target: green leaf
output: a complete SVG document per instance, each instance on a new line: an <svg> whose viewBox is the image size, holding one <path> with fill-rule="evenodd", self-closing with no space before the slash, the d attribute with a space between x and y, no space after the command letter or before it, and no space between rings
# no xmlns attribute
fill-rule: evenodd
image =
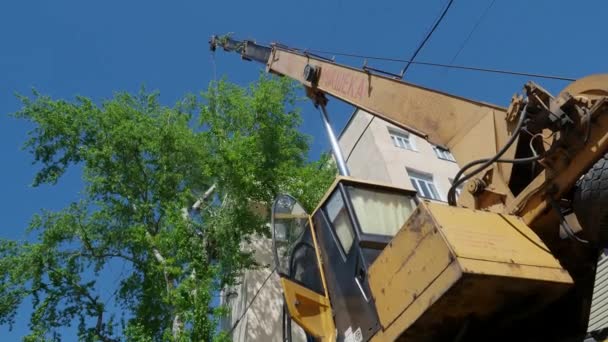
<svg viewBox="0 0 608 342"><path fill-rule="evenodd" d="M34 214L28 229L31 243L0 240L0 324L13 325L18 307L30 297L33 303L28 340L61 340L63 328L77 321L78 339L88 341L106 340L151 341L230 340L227 333L217 331L218 322L228 312L214 304L214 295L222 288L236 283L243 270L257 266L250 253L240 247L255 234L269 235L266 214L252 210L252 203L268 205L278 193L291 192L309 209L314 208L335 175L335 169L328 167L327 158L311 163L306 159L311 139L297 130L302 121L296 106L295 86L287 80L263 75L247 89L223 80L213 84L199 97L189 95L172 107L161 106L158 93L118 93L98 105L87 97L78 97L73 101L53 99L35 92L31 98L20 96L23 107L15 116L31 122L34 126L25 145L38 169L32 184L57 184L70 167L77 166L82 170L85 187L80 200L57 212L45 211ZM100 288L100 276L115 261L124 265L113 290ZM216 189L198 210L188 209L213 185ZM111 306L121 307L122 312L108 312ZM112 314L123 316L119 324ZM173 322L181 323L176 331Z"/></svg>

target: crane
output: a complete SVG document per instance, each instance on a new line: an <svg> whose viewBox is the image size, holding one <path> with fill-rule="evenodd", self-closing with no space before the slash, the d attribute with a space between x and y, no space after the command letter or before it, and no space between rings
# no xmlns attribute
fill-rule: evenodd
<svg viewBox="0 0 608 342"><path fill-rule="evenodd" d="M532 81L525 83L522 95L514 95L507 108L412 84L368 68L354 68L305 51L278 44L265 45L212 35L209 47L237 53L245 60L262 63L269 73L291 78L303 85L309 98L327 117L328 96L344 101L418 135L452 152L461 168L448 194L448 205L423 201L411 191L350 177L332 132L328 129L340 174L312 215L305 214L294 198L285 195L275 201L272 213L275 253L288 314L310 335L322 340L373 341L439 341L459 339L534 340L583 339L588 333L597 256L608 241L608 213L601 184L608 184L608 170L604 174L603 163L608 147L608 75L591 75L571 83L556 97ZM581 223L582 232L575 232L563 215L573 211ZM384 227L370 216L397 217ZM466 190L456 199L455 188L466 183ZM522 327L534 329L529 335ZM561 238L560 230L570 238Z"/></svg>

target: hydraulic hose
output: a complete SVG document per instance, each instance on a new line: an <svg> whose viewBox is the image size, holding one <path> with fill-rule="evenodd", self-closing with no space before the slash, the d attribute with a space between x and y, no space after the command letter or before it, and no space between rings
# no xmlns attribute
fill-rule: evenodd
<svg viewBox="0 0 608 342"><path fill-rule="evenodd" d="M452 206L456 206L456 198L455 193L457 188L466 181L492 164L498 161L503 154L509 149L519 135L525 123L527 115L527 103L523 107L521 116L513 134L505 144L492 158L476 160L468 163L462 167L455 177L453 183L448 192L448 204ZM464 172L468 169L478 164L483 164L470 173L467 174L461 179ZM538 159L528 160L523 157L521 162L530 162ZM505 160L501 162L512 162L515 160Z"/></svg>

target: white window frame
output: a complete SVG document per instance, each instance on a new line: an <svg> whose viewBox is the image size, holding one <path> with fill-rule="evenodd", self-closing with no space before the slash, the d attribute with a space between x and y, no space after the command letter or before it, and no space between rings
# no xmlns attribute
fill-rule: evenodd
<svg viewBox="0 0 608 342"><path fill-rule="evenodd" d="M436 183L435 183L433 175L428 173L407 169L408 176L412 185L416 190L420 197L432 200L439 201L443 201Z"/></svg>
<svg viewBox="0 0 608 342"><path fill-rule="evenodd" d="M416 145L414 137L410 134L406 132L402 132L391 129L389 129L389 134L394 146L398 148L416 151Z"/></svg>
<svg viewBox="0 0 608 342"><path fill-rule="evenodd" d="M439 159L455 162L455 160L451 152L445 149L435 146L433 149L436 155Z"/></svg>

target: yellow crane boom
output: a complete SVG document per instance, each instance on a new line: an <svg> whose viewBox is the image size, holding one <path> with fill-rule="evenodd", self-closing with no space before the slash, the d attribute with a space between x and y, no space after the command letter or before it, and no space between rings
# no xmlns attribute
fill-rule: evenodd
<svg viewBox="0 0 608 342"><path fill-rule="evenodd" d="M304 85L309 91L309 95L316 101L328 94L427 138L431 143L448 148L461 166L471 161L494 155L510 138L516 125L517 112L522 106L522 98L514 98L509 110L499 106L469 99L426 88L382 75L336 63L327 59L281 45L263 46L250 41L237 41L226 37L220 38L213 36L211 42L212 49L219 45L226 50L240 53L243 59L256 61L265 64L267 71L294 79ZM608 117L596 115L606 109L603 100L587 111L589 122L594 121L585 147L578 141L581 136L587 134L583 116L574 122L573 131L577 133L563 138L563 150L555 153L570 155L566 158L547 154L546 170L528 180L525 188L512 191L511 164L497 165L490 181L485 183L473 199L469 198L466 204L472 207L522 215L527 223L533 226L535 221L543 218L543 213L551 204L543 198L556 198L569 190L577 179L608 150ZM558 99L567 102L563 96L588 96L589 101L596 99L598 94L608 95L608 75L596 75L576 82L567 88ZM529 83L526 88L542 101L535 105L549 107L552 96L533 83ZM503 159L512 159L515 155L517 142L503 154ZM546 139L545 144L551 144L552 140Z"/></svg>

